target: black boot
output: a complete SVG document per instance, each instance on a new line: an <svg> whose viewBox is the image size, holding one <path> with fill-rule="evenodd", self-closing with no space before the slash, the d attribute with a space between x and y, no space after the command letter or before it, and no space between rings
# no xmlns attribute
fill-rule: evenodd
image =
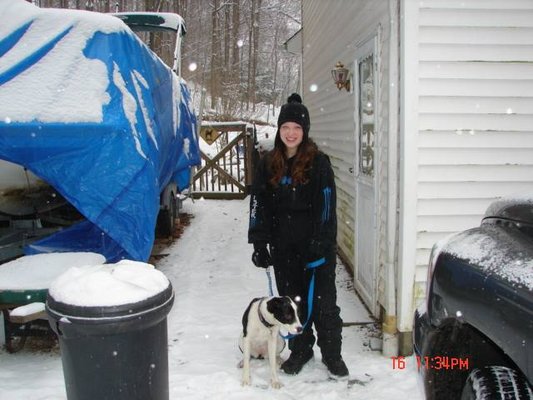
<svg viewBox="0 0 533 400"><path fill-rule="evenodd" d="M280 368L286 373L290 375L295 375L299 373L303 367L313 356L313 350L309 350L305 352L292 352L288 359L282 364Z"/></svg>
<svg viewBox="0 0 533 400"><path fill-rule="evenodd" d="M333 375L337 377L347 377L349 374L347 367L341 356L337 357L331 358L323 358L322 361L326 366L329 372Z"/></svg>

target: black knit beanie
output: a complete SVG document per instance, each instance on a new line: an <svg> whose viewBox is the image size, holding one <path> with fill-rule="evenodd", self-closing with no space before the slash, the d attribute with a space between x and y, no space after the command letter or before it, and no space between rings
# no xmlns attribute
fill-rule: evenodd
<svg viewBox="0 0 533 400"><path fill-rule="evenodd" d="M297 93L293 93L287 98L287 103L282 106L280 112L278 119L278 131L277 136L279 136L279 129L283 123L288 122L293 122L299 124L303 129L304 136L304 140L307 140L309 134L310 126L310 121L308 109L302 104L302 98Z"/></svg>

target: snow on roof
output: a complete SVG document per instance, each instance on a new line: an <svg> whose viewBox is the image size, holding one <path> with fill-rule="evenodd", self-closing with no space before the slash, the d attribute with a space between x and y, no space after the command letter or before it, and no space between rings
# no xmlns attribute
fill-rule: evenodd
<svg viewBox="0 0 533 400"><path fill-rule="evenodd" d="M115 264L101 264L71 268L57 278L50 286L49 293L56 301L69 305L93 307L115 306L139 302L164 291L169 285L169 281L163 273L157 270L150 264L128 260L123 260Z"/></svg>
<svg viewBox="0 0 533 400"><path fill-rule="evenodd" d="M253 125L249 123L244 121L209 121L205 120L207 121L202 121L202 126L215 127L219 126L222 127L230 127L240 125L252 126Z"/></svg>
<svg viewBox="0 0 533 400"><path fill-rule="evenodd" d="M88 265L101 264L105 262L104 256L95 253L87 252L67 252L63 253L50 253L24 256L9 262L0 265L0 291L15 290L35 290L48 289L53 281L62 273L72 267L80 267L84 265Z"/></svg>
<svg viewBox="0 0 533 400"><path fill-rule="evenodd" d="M183 18L179 15L174 13L160 12L118 12L112 14L125 21L128 21L128 16L151 16L161 18L163 22L157 25L158 27L165 28L176 31L181 27L184 34L185 24Z"/></svg>
<svg viewBox="0 0 533 400"><path fill-rule="evenodd" d="M22 35L18 43L0 57L0 76L25 63L33 64L29 68L0 85L1 119L6 122L28 122L34 120L46 122L101 122L103 118L102 112L103 106L109 103L110 98L106 90L109 84L105 64L99 60L86 58L83 53L86 43L97 32L110 33L130 30L121 20L113 16L87 11L59 9L40 9L23 0L0 1L0 13L2 20L0 27L0 41L18 30ZM37 62L31 63L31 58L40 53L45 53ZM46 53L44 49L54 47Z"/></svg>

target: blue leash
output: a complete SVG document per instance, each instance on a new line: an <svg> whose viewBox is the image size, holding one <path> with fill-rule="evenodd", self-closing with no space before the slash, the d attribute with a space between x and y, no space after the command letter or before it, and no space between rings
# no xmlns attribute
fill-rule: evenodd
<svg viewBox="0 0 533 400"><path fill-rule="evenodd" d="M308 269L312 269L312 275L311 280L309 285L308 298L308 308L307 319L305 323L303 324L302 329L305 329L310 319L312 313L314 296L315 276L316 268L325 263L325 257L307 264L306 267ZM273 289L272 278L270 274L270 266L266 270L269 286L270 296L273 296ZM291 334L283 335L280 332L280 336L285 339L290 339L296 336Z"/></svg>

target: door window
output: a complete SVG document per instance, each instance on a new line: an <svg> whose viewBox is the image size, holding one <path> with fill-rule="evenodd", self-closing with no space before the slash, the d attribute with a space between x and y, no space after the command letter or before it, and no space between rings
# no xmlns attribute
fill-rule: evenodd
<svg viewBox="0 0 533 400"><path fill-rule="evenodd" d="M375 83L374 78L375 74L374 67L374 55L370 54L358 61L358 78L359 86L358 90L359 116L359 168L360 174L370 177L374 177L375 143Z"/></svg>

